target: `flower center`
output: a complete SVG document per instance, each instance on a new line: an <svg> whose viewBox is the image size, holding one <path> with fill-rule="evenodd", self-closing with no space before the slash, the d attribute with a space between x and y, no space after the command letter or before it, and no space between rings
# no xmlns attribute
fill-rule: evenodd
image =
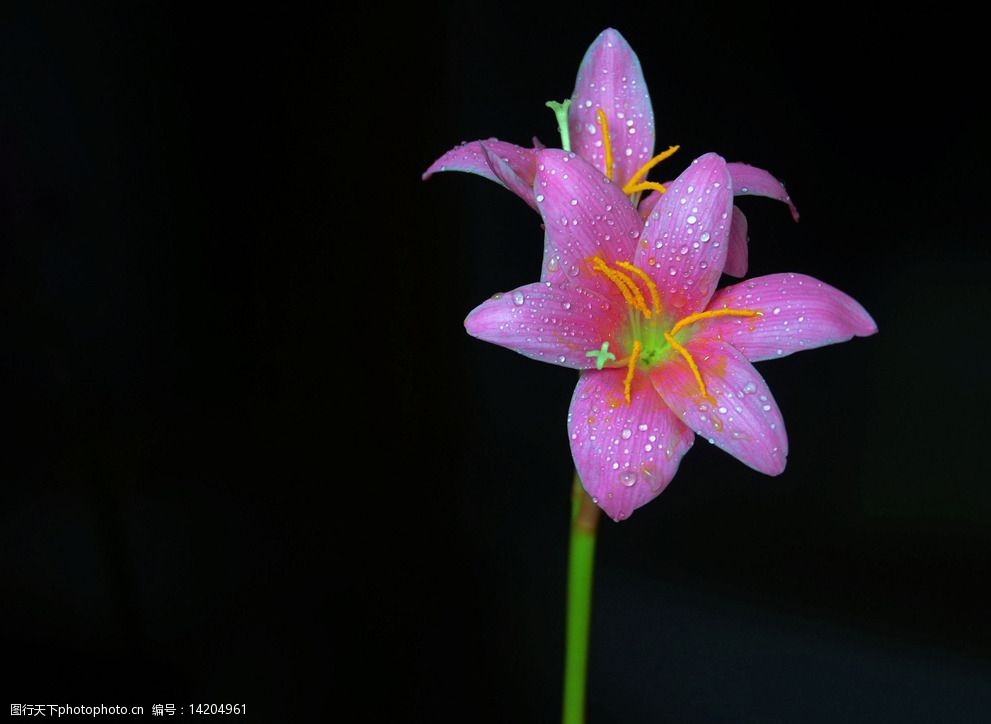
<svg viewBox="0 0 991 724"><path fill-rule="evenodd" d="M601 349L586 352L587 357L596 358L596 366L600 371L607 365L614 367L626 366L627 372L624 382L624 395L627 405L631 403L632 382L638 366L647 371L670 359L673 352L682 357L688 365L703 399L715 402L708 392L697 363L683 344L691 338L686 334L676 337L691 326L706 320L726 316L751 317L762 316L761 312L754 310L725 308L694 313L674 322L663 311L657 286L645 271L626 261L617 262L611 267L600 257L596 256L588 259L592 270L608 279L619 291L628 307L628 323L624 337L624 347L630 351L626 357L618 359L609 349L609 342L603 342ZM638 284L638 280L645 286L646 295Z"/></svg>

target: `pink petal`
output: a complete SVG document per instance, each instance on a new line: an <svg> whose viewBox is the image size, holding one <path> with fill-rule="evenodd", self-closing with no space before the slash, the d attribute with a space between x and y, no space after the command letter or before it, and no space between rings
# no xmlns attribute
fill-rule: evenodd
<svg viewBox="0 0 991 724"><path fill-rule="evenodd" d="M703 310L714 292L726 261L732 204L732 188L725 161L712 152L695 160L669 187L647 219L637 248L634 264L649 273L657 284L665 310L677 317Z"/></svg>
<svg viewBox="0 0 991 724"><path fill-rule="evenodd" d="M675 475L681 459L695 441L692 432L678 420L651 386L645 375L635 377L630 405L626 404L623 393L624 369L583 372L575 391L569 413L568 426L574 460L585 489L602 509L615 520L627 518L636 509L659 495Z"/></svg>
<svg viewBox="0 0 991 724"><path fill-rule="evenodd" d="M450 150L434 162L421 177L426 180L436 172L449 171L459 171L473 173L498 183L514 192L536 209L532 189L536 166L538 148L528 149L493 138L487 140L464 143Z"/></svg>
<svg viewBox="0 0 991 724"><path fill-rule="evenodd" d="M539 153L534 189L537 206L545 224L545 260L541 280L567 283L581 273L592 287L610 295L616 292L604 277L590 274L587 261L592 257L598 256L608 263L618 260L625 261L631 258L642 223L633 206L617 184L611 182L587 162L574 154L555 149L548 149Z"/></svg>
<svg viewBox="0 0 991 724"><path fill-rule="evenodd" d="M653 156L654 138L654 119L649 95L638 58L622 35L614 29L607 29L600 34L588 49L579 68L569 114L569 121L572 149L589 161L601 173L605 173L604 150L597 109L602 108L606 115L611 142L614 165L614 180L621 186Z"/></svg>
<svg viewBox="0 0 991 724"><path fill-rule="evenodd" d="M546 281L523 286L511 292L496 295L475 308L465 320L466 331L474 337L506 347L534 359L573 368L585 369L595 367L596 359L585 356L587 351L598 350L607 340L617 355L621 341L614 336L626 314L626 305L614 303L590 290L576 287L561 288Z"/></svg>
<svg viewBox="0 0 991 724"><path fill-rule="evenodd" d="M878 331L875 322L859 303L844 293L809 276L790 273L783 273L754 278L720 290L710 302L708 309L730 308L759 310L764 316L748 318L728 316L705 321L700 324L700 335L719 338L731 344L752 362L784 356L795 352L850 340L854 336L870 336Z"/></svg>
<svg viewBox="0 0 991 724"><path fill-rule="evenodd" d="M722 273L740 278L746 275L748 264L748 226L746 217L738 207L734 206L733 210L729 236L726 263ZM643 219L647 219L663 195L653 190L649 195L642 200L638 208L638 212Z"/></svg>
<svg viewBox="0 0 991 724"><path fill-rule="evenodd" d="M638 206L638 212L643 220L646 220L654 209L663 196L663 194L657 191L652 191L642 198Z"/></svg>
<svg viewBox="0 0 991 724"><path fill-rule="evenodd" d="M730 229L726 262L723 272L728 275L740 278L745 277L748 266L748 223L746 217L738 207L734 206L732 212L732 221Z"/></svg>
<svg viewBox="0 0 991 724"><path fill-rule="evenodd" d="M768 172L762 169L741 163L728 163L727 167L733 180L734 195L753 195L771 198L787 204L795 221L799 221L799 212L791 200L783 184Z"/></svg>
<svg viewBox="0 0 991 724"><path fill-rule="evenodd" d="M784 470L787 453L787 438L779 409L762 377L742 355L730 345L717 340L697 337L684 344L698 366L708 392L715 400L714 404L702 398L695 379L686 361L679 355L673 355L670 361L655 368L650 378L657 391L682 422L706 439L754 469L770 475L777 475Z"/></svg>

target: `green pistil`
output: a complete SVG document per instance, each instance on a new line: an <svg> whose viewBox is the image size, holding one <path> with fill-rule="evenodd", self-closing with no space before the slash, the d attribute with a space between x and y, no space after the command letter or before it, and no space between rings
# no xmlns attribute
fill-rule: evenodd
<svg viewBox="0 0 991 724"><path fill-rule="evenodd" d="M639 362L648 368L652 367L662 359L663 351L659 348L646 348L641 353Z"/></svg>
<svg viewBox="0 0 991 724"><path fill-rule="evenodd" d="M554 111L558 124L562 149L569 152L571 151L570 142L570 134L567 115L571 104L571 100L567 99L561 102L551 101L546 102L546 106L550 108Z"/></svg>
<svg viewBox="0 0 991 724"><path fill-rule="evenodd" d="M639 340L642 346L637 365L648 370L663 362L669 358L672 349L664 336L664 332L671 328L671 323L669 319L663 316L656 316L649 320L643 319L639 314L631 313L629 325L624 340L624 348L628 349L632 348L634 340Z"/></svg>
<svg viewBox="0 0 991 724"><path fill-rule="evenodd" d="M588 358L596 358L596 366L597 370L602 370L607 361L615 360L616 356L608 351L609 346L609 342L605 340L599 350L592 350L585 353Z"/></svg>

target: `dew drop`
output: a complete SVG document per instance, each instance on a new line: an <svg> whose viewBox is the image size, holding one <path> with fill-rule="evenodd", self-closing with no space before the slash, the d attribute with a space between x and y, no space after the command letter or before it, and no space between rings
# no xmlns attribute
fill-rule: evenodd
<svg viewBox="0 0 991 724"><path fill-rule="evenodd" d="M515 306L522 306L524 303L524 294L519 291L515 291L512 295L512 300Z"/></svg>
<svg viewBox="0 0 991 724"><path fill-rule="evenodd" d="M632 431L627 428L622 430L621 435L622 439L626 440L630 438L632 435Z"/></svg>
<svg viewBox="0 0 991 724"><path fill-rule="evenodd" d="M649 425L642 423L637 427L639 431L643 432L647 431Z"/></svg>
<svg viewBox="0 0 991 724"><path fill-rule="evenodd" d="M772 310L772 314L776 315L780 314L781 310L780 307L776 307Z"/></svg>
<svg viewBox="0 0 991 724"><path fill-rule="evenodd" d="M536 197L536 201L539 202L543 202L545 197L544 196L543 194L538 194Z"/></svg>
<svg viewBox="0 0 991 724"><path fill-rule="evenodd" d="M754 394L757 390L756 385L752 382L747 382L743 388L743 392L747 394Z"/></svg>
<svg viewBox="0 0 991 724"><path fill-rule="evenodd" d="M691 215L686 218L686 222L689 224L695 224L697 221L697 217L693 215Z"/></svg>
<svg viewBox="0 0 991 724"><path fill-rule="evenodd" d="M699 237L700 241L704 242L708 242L710 240L710 236L709 232L703 232Z"/></svg>
<svg viewBox="0 0 991 724"><path fill-rule="evenodd" d="M634 485L637 481L637 474L632 471L627 471L620 475L620 483L626 487L630 487Z"/></svg>

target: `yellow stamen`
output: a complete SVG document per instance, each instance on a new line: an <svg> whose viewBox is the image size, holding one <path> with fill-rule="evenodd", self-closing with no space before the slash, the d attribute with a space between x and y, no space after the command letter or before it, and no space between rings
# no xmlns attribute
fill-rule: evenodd
<svg viewBox="0 0 991 724"><path fill-rule="evenodd" d="M601 107L597 111L598 121L601 127L605 164L605 176L611 180L613 179L614 171L611 141L608 126L608 121L605 113Z"/></svg>
<svg viewBox="0 0 991 724"><path fill-rule="evenodd" d="M622 294L627 304L632 307L635 307L635 300L629 289L623 280L618 277L618 273L608 267L600 257L595 257L591 259L593 270L601 272L605 276L614 283Z"/></svg>
<svg viewBox="0 0 991 724"><path fill-rule="evenodd" d="M649 190L654 190L663 194L667 191L666 187L659 183L650 181L638 183L632 186L628 185L624 187L623 192L629 195L642 191Z"/></svg>
<svg viewBox="0 0 991 724"><path fill-rule="evenodd" d="M628 195L644 189L634 189L642 179L644 179L650 170L659 163L672 155L679 150L680 146L676 145L670 147L665 151L655 156L647 162L628 180L623 189L624 194ZM660 190L662 193L666 190L661 186Z"/></svg>
<svg viewBox="0 0 991 724"><path fill-rule="evenodd" d="M671 330L671 335L676 334L685 327L702 320L726 316L749 317L762 316L762 312L754 310L736 309L727 309L729 308L702 312L693 314L686 317L677 322Z"/></svg>
<svg viewBox="0 0 991 724"><path fill-rule="evenodd" d="M611 268L599 257L594 257L592 261L593 269L600 272L616 285L623 295L628 305L640 311L647 319L651 318L651 313L646 304L645 298L633 279L621 272Z"/></svg>
<svg viewBox="0 0 991 724"><path fill-rule="evenodd" d="M639 268L628 262L618 262L616 265L637 275L646 285L650 293L652 301L653 309L654 313L660 313L661 310L658 290L655 284L648 274Z"/></svg>
<svg viewBox="0 0 991 724"><path fill-rule="evenodd" d="M635 365L639 357L642 350L642 343L637 339L633 344L633 348L628 362L627 373L624 382L624 395L627 405L631 404L631 390L632 382L635 370Z"/></svg>
<svg viewBox="0 0 991 724"><path fill-rule="evenodd" d="M706 387L702 379L698 366L687 349L675 340L671 333L665 332L664 336L667 341L687 362L699 388L701 397L715 405L715 399L708 394Z"/></svg>

